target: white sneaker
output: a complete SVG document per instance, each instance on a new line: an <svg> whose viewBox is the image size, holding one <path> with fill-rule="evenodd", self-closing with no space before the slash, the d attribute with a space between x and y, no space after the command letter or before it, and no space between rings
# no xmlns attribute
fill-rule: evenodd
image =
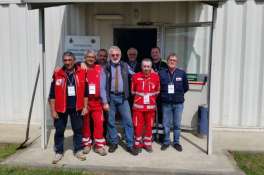
<svg viewBox="0 0 264 175"><path fill-rule="evenodd" d="M52 159L52 164L56 164L62 159L63 155L58 153L56 153L53 160Z"/></svg>
<svg viewBox="0 0 264 175"><path fill-rule="evenodd" d="M81 161L85 161L86 160L86 156L84 155L82 151L79 151L75 153L75 157Z"/></svg>

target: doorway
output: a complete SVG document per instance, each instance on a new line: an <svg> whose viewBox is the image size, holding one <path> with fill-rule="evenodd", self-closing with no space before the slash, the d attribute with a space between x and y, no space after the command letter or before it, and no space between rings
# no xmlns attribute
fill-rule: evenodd
<svg viewBox="0 0 264 175"><path fill-rule="evenodd" d="M123 61L127 61L127 50L131 47L135 47L138 51L138 61L140 61L144 58L150 58L150 54L151 48L157 46L157 28L114 28L114 34L113 32L114 40L114 45L115 45L119 46L122 52L122 59Z"/></svg>

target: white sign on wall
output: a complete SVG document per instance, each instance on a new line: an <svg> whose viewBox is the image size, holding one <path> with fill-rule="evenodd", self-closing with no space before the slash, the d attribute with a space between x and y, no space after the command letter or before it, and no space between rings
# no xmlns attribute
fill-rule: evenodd
<svg viewBox="0 0 264 175"><path fill-rule="evenodd" d="M94 50L96 53L100 48L100 37L98 36L78 36L68 35L67 37L66 35L65 46L65 51L69 51L75 54L76 58L76 61L83 61L84 57L84 52L88 49Z"/></svg>

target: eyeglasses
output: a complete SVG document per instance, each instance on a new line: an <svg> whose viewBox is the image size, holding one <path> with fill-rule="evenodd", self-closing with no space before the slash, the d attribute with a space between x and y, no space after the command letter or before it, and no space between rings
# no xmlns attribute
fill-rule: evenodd
<svg viewBox="0 0 264 175"><path fill-rule="evenodd" d="M111 54L112 57L119 57L121 55L119 54Z"/></svg>
<svg viewBox="0 0 264 175"><path fill-rule="evenodd" d="M173 62L177 62L177 60L175 59L168 59L168 61Z"/></svg>
<svg viewBox="0 0 264 175"><path fill-rule="evenodd" d="M137 55L134 53L130 53L127 55Z"/></svg>

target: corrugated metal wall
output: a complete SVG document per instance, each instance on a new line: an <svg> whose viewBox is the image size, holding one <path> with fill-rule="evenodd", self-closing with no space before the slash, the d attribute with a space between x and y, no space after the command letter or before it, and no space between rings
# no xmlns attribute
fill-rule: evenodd
<svg viewBox="0 0 264 175"><path fill-rule="evenodd" d="M263 70L264 62L264 4L262 3L256 4L254 0L249 0L244 3L237 4L234 0L230 0L218 9L217 20L214 41L212 73L212 92L211 99L212 105L211 112L215 126L230 127L264 127L264 68Z"/></svg>
<svg viewBox="0 0 264 175"><path fill-rule="evenodd" d="M41 48L39 40L39 20L38 11L28 11L26 5L9 4L11 5L0 5L0 19L1 23L0 30L0 58L1 62L0 69L0 78L1 82L0 89L1 94L0 101L0 123L26 123L29 111L30 104L38 66L41 56ZM41 81L39 81L36 97L33 109L32 120L33 123L39 123L42 115L42 102L41 98L42 92Z"/></svg>

